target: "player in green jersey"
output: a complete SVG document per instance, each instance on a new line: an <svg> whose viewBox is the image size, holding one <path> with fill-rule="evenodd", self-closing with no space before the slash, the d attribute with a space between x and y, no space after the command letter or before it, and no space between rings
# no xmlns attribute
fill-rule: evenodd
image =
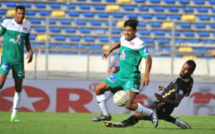
<svg viewBox="0 0 215 134"><path fill-rule="evenodd" d="M0 73L0 91L4 85L7 76L11 68L15 84L15 92L13 106L11 118L11 121L15 121L15 122L19 121L16 116L20 104L22 87L23 78L25 77L24 66L24 45L29 53L28 53L27 57L28 63L32 62L33 57L33 53L31 48L30 41L29 36L30 38L30 25L27 25L29 24L22 22L25 17L25 7L21 6L17 6L15 9L15 18L13 19L6 19L1 23L0 28L0 36L4 34L3 49L1 60Z"/></svg>
<svg viewBox="0 0 215 134"><path fill-rule="evenodd" d="M130 19L124 22L124 36L121 37L119 42L117 43L110 49L103 54L103 59L106 59L110 53L114 50L118 48L120 48L120 70L116 73L107 78L102 82L95 87L95 91L97 100L102 112L101 116L93 118L92 120L98 122L96 121L100 121L111 120L111 116L106 105L106 97L104 93L104 92L109 91L113 92L114 93L119 90L124 90L128 93L130 97L129 103L124 107L130 110L134 111L138 113L143 113L148 115L151 117L154 127L157 127L158 121L157 117L156 112L152 110L145 107L139 103L134 102L135 99L139 92L140 85L147 86L149 82L149 77L151 68L152 60L152 59L146 47L144 42L137 36L136 36L138 21L134 19ZM142 58L145 58L145 73L143 77L141 78L139 69L139 65L141 61Z"/></svg>

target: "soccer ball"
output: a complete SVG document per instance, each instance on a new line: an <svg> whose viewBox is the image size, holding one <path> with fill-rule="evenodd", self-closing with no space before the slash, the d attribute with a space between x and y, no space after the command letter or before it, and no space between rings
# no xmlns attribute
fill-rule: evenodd
<svg viewBox="0 0 215 134"><path fill-rule="evenodd" d="M128 94L128 93L123 90L119 90L121 91L116 92L113 97L113 100L116 105L120 107L123 107L127 105L130 100L130 98Z"/></svg>

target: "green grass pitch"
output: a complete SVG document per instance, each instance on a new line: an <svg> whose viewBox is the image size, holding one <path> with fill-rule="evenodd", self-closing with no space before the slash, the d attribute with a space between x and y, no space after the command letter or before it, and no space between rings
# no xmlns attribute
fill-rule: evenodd
<svg viewBox="0 0 215 134"><path fill-rule="evenodd" d="M141 121L134 126L125 128L109 128L105 127L103 122L92 122L90 119L100 114L76 113L55 113L19 112L18 116L21 121L19 122L9 122L11 112L0 112L0 134L215 134L215 116L177 116L179 117L191 125L192 129L186 130L180 128L171 123L166 122L161 120L159 123L158 128L153 128L151 121ZM117 114L113 114L112 117L113 117L112 122L118 122L130 116L129 114L122 114L124 115Z"/></svg>

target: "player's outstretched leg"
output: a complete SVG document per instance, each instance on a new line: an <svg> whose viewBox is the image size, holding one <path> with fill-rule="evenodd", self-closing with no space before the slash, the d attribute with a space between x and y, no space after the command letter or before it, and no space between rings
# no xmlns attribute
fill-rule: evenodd
<svg viewBox="0 0 215 134"><path fill-rule="evenodd" d="M191 126L187 123L178 118L176 118L176 120L175 124L183 129L191 129Z"/></svg>
<svg viewBox="0 0 215 134"><path fill-rule="evenodd" d="M155 129L158 125L158 121L159 121L157 116L157 112L156 109L154 109L152 114L150 116L152 123Z"/></svg>
<svg viewBox="0 0 215 134"><path fill-rule="evenodd" d="M111 119L112 118L110 113L107 114L109 115L105 115L101 114L100 116L93 118L92 117L92 121L96 122L103 121L110 121Z"/></svg>
<svg viewBox="0 0 215 134"><path fill-rule="evenodd" d="M131 116L127 119L121 122L116 122L106 121L104 122L106 127L126 127L136 125L134 124L138 123L139 119L137 116L133 115Z"/></svg>
<svg viewBox="0 0 215 134"><path fill-rule="evenodd" d="M18 117L15 116L11 116L11 117L10 121L13 122L19 122L20 120L16 118Z"/></svg>

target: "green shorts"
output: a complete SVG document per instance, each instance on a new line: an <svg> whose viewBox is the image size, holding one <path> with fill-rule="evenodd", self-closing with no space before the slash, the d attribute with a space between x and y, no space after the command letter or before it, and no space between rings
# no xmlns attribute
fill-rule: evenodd
<svg viewBox="0 0 215 134"><path fill-rule="evenodd" d="M105 79L104 78L104 82L110 86L110 87L114 89L110 91L113 93L114 93L120 90L125 90L133 92L139 93L140 83L141 85L140 80L141 79L129 78L123 78L125 79L121 78L121 76L117 73L115 74L114 74L110 76Z"/></svg>
<svg viewBox="0 0 215 134"><path fill-rule="evenodd" d="M5 61L2 61L1 63L0 70L0 74L3 74L8 75L8 74L10 70L11 68L12 70L12 74L14 79L21 79L25 78L24 65L22 64L12 64Z"/></svg>

